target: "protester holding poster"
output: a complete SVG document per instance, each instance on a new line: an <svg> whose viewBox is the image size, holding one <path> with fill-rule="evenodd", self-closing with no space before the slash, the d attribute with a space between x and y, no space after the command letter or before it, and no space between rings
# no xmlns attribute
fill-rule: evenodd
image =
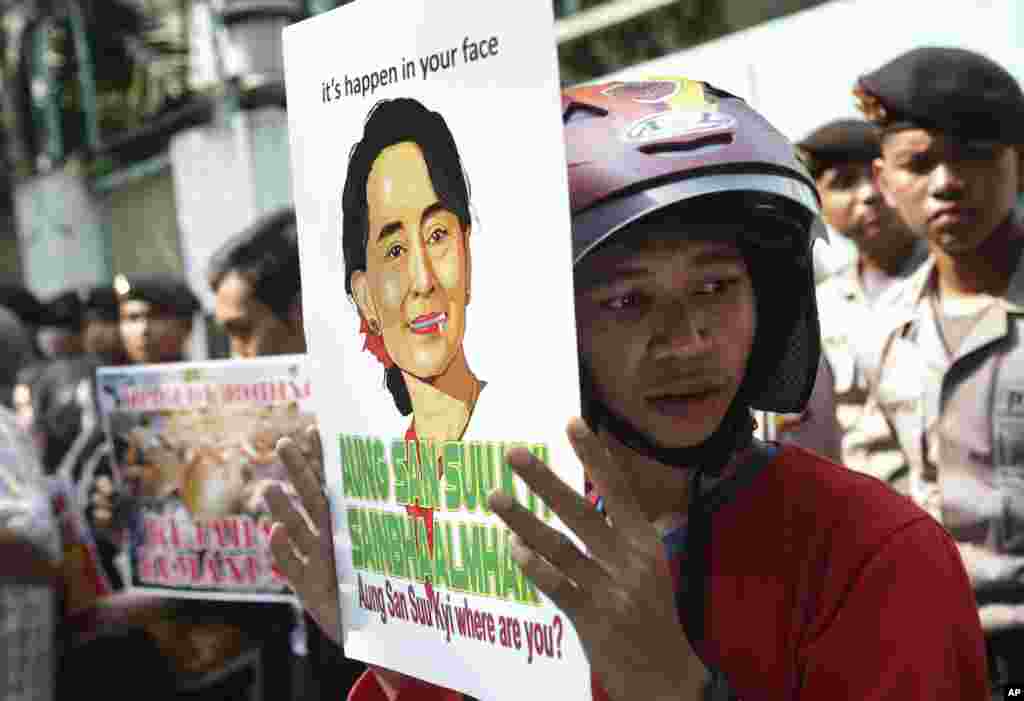
<svg viewBox="0 0 1024 701"><path fill-rule="evenodd" d="M801 449L753 439L751 409L797 413L809 397L821 358L810 245L823 231L814 185L788 141L740 99L697 81L667 79L583 87L563 93L562 108L572 222L573 269L584 419L569 423L569 442L596 486L588 501L560 479L559 466L519 446L506 452L504 462L574 532L589 552L544 522L542 513L511 493L519 483L503 479L486 503L515 533L507 545L516 564L571 622L595 676L593 698L632 699L768 698L775 699L981 699L987 694L984 644L970 586L953 542L928 515L877 481ZM381 640L390 632L349 603L376 604L380 621L402 617L406 600L414 604L413 620L448 619L450 595L436 596L439 585L427 578L422 606L415 587L393 588L416 545L398 547L401 531L393 530L384 587L365 584L363 542L372 520L345 518L358 498L358 461L343 443L340 467L330 448L324 454L327 472L288 441L278 444L314 527L277 489L267 493L276 519L273 547L280 566L321 624L373 661L386 658L355 634L370 627ZM460 698L434 683L447 675L448 684L482 699L521 699L522 673L552 680L548 698L577 698L567 665L548 678L544 629L525 626L532 668L507 655L503 675L462 676L456 657L432 657L433 671L411 658L367 674L348 697L354 701ZM477 609L453 635L467 655L481 626L499 625L503 642L508 619ZM361 235L387 252L391 221L375 228L368 220ZM401 152L416 153L408 141L378 155L371 172ZM419 574L441 576L445 562L419 562ZM388 476L381 470L368 490L384 494ZM539 99L516 114L546 113L547 103ZM337 555L340 589L325 563ZM371 460L387 467L386 457L369 443ZM516 346L523 354L544 341L531 338ZM573 653L558 631L558 655ZM331 470L344 470L340 497ZM413 475L395 462L391 466L396 477ZM454 593L460 588L451 576L442 587ZM418 226L406 236L431 240ZM398 627L412 639L418 630L411 625Z"/></svg>

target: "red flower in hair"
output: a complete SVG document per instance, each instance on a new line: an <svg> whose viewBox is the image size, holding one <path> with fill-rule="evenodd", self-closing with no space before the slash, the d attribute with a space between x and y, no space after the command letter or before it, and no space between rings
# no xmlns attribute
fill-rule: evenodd
<svg viewBox="0 0 1024 701"><path fill-rule="evenodd" d="M365 338L363 350L372 353L385 368L391 368L394 364L387 351L381 334L377 334L371 333L370 329L365 319L361 319L360 333L364 334Z"/></svg>

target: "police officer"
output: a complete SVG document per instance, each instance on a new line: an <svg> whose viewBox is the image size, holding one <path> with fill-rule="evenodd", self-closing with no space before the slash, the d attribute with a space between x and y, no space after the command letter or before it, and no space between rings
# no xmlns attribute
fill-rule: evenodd
<svg viewBox="0 0 1024 701"><path fill-rule="evenodd" d="M953 48L920 48L902 55L859 79L855 91L865 115L882 129L881 158L873 164L880 190L914 232L928 241L931 256L894 296L894 313L866 361L880 405L894 429L910 466L910 492L914 499L943 523L957 542L974 587L987 640L995 697L1009 680L1024 678L1024 334L1024 231L1015 212L1021 181L1021 146L1024 142L1024 96L1018 83L1005 69L983 55Z"/></svg>
<svg viewBox="0 0 1024 701"><path fill-rule="evenodd" d="M86 289L83 296L82 327L81 331L83 348L86 353L95 356L102 363L108 365L118 365L127 362L119 326L119 299L115 289L108 285L99 285Z"/></svg>
<svg viewBox="0 0 1024 701"><path fill-rule="evenodd" d="M44 305L44 321L38 335L44 353L51 358L63 358L80 355L83 351L81 333L82 311L82 301L77 290L67 290L53 298Z"/></svg>
<svg viewBox="0 0 1024 701"><path fill-rule="evenodd" d="M835 384L837 419L842 432L842 464L892 483L900 492L907 492L906 463L882 413L868 397L864 370L857 365L855 348L874 321L874 308L894 282L907 278L927 257L927 243L911 233L895 211L885 204L873 177L872 163L880 154L877 128L862 119L839 119L817 128L797 145L817 186L822 202L822 214L830 231L830 246L838 239L851 242L857 254L819 284L817 290L824 353L830 362Z"/></svg>
<svg viewBox="0 0 1024 701"><path fill-rule="evenodd" d="M128 359L132 363L155 363L180 361L184 359L184 347L192 331L193 317L200 309L200 303L185 281L173 275L158 275L130 277L119 275L115 282L119 303L120 331Z"/></svg>

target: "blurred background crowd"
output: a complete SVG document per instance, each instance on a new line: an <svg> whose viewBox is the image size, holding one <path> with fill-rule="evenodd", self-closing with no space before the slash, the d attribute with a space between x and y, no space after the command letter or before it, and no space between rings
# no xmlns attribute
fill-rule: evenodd
<svg viewBox="0 0 1024 701"><path fill-rule="evenodd" d="M96 406L94 370L107 366L304 352L296 225L291 199L280 30L288 24L347 3L333 0L3 0L0 31L0 294L0 699L51 699L86 693L140 693L159 698L342 698L363 666L348 660L292 605L169 601L125 590L121 503ZM879 408L855 357L855 338L889 301L891 288L914 274L928 257L928 245L883 197L871 168L880 151L878 131L862 119L852 93L858 78L919 45L960 47L984 53L1019 81L1024 74L1024 2L959 0L939 14L926 2L861 0L554 0L562 83L673 73L711 82L748 100L797 143L821 194L831 240L815 249L825 355L814 399L802 415L769 417L762 427L768 436L804 444L913 496L912 466L888 415ZM1024 613L997 606L981 616L992 645L993 675L1024 680ZM1024 602L1024 549L1001 561L1002 583Z"/></svg>

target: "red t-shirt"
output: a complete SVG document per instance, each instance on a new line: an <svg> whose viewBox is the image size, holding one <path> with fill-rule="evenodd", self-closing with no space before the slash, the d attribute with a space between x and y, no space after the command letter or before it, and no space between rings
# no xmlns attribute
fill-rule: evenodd
<svg viewBox="0 0 1024 701"><path fill-rule="evenodd" d="M985 645L973 593L955 544L937 522L881 481L843 467L795 446L786 446L713 513L704 639L696 649L707 666L723 671L734 694L745 701L805 700L980 701L989 699ZM456 701L462 695L411 679L395 701ZM350 692L348 701L388 701L369 671ZM599 701L607 698L595 683L594 698ZM673 563L677 570L684 567L682 557Z"/></svg>

